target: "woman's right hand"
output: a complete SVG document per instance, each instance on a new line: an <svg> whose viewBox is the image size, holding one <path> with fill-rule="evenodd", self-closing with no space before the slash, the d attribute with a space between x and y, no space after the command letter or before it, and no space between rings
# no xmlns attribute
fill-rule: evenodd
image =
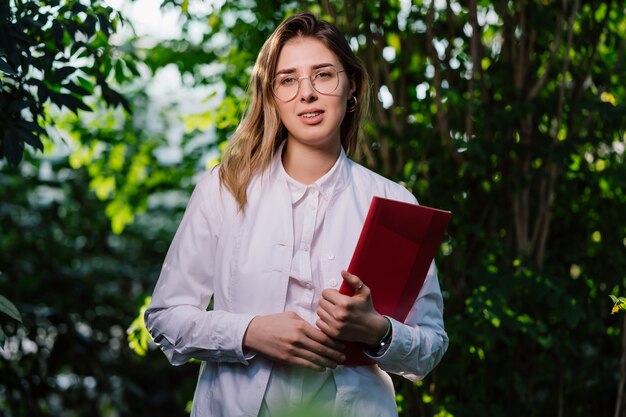
<svg viewBox="0 0 626 417"><path fill-rule="evenodd" d="M284 312L265 316L258 316L251 320L243 339L243 347L257 352L277 361L300 366L318 371L323 371L328 368L334 368L345 360L345 356L341 350L345 347L342 343L330 338L317 328L311 325L294 312Z"/></svg>

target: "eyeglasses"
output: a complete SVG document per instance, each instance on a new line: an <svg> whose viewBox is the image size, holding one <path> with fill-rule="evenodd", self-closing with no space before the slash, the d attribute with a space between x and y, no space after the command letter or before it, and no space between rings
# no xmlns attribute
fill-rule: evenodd
<svg viewBox="0 0 626 417"><path fill-rule="evenodd" d="M339 78L338 74L347 70L338 70L333 67L325 67L316 70L308 76L298 77L294 74L280 74L273 79L272 84L272 90L275 97L284 102L292 101L297 95L300 88L301 80L308 78L313 88L319 93L325 95L333 93L337 88L339 84Z"/></svg>

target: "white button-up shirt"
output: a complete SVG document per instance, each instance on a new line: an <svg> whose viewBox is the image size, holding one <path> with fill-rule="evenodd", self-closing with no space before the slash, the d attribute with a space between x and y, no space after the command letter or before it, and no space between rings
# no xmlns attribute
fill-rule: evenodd
<svg viewBox="0 0 626 417"><path fill-rule="evenodd" d="M287 182L289 188L293 210L294 242L294 254L292 260L285 307L285 311L293 311L314 326L318 318L316 314L322 291L325 287L322 277L323 263L334 260L334 255L322 256L321 238L326 209L332 198L335 185L340 176L343 159L339 158L333 167L324 175L312 184L304 185L291 178L283 168L282 164L278 167ZM320 372L284 364L274 364L259 416L268 417L285 414L288 405L292 407L306 407L311 404L332 411L338 407L336 400L336 384L331 370ZM289 415L298 415L295 411Z"/></svg>
<svg viewBox="0 0 626 417"><path fill-rule="evenodd" d="M239 211L233 196L219 184L218 167L203 175L194 192L167 255L145 319L150 332L172 364L181 364L194 357L203 361L192 408L192 417L209 417L258 416L275 363L263 356L244 353L242 347L244 333L253 317L285 311L288 301L298 300L304 319L314 323L315 306L322 288L338 288L341 280L340 271L348 266L372 198L377 196L415 203L415 198L404 188L349 160L342 152L334 168L336 176L324 207L324 219L317 234L306 223L294 224L293 195L283 170L279 151L265 172L253 178L248 189L248 203L244 212ZM438 363L447 348L448 339L443 327L441 295L434 267L431 268L420 294L404 323L392 320L393 338L388 350L376 359L377 365L350 367L340 366L331 372L336 388L336 411L343 416L396 416L395 396L391 380L385 371L400 374L412 380L422 378ZM297 279L304 284L295 291L306 292L310 266L310 282L313 299L289 296L294 288L289 279ZM317 206L306 199L303 207L312 211L320 209L319 198L325 198L324 192L317 191ZM308 261L296 254L314 250ZM301 228L302 236L295 242L294 227ZM214 310L206 311L212 296L214 300ZM310 243L302 237L312 232Z"/></svg>

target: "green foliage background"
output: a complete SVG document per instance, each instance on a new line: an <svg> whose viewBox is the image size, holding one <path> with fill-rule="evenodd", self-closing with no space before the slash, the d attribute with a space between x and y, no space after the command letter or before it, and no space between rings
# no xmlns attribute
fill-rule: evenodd
<svg viewBox="0 0 626 417"><path fill-rule="evenodd" d="M623 292L626 277L625 150L626 142L626 11L621 2L565 0L487 1L303 1L299 2L243 1L210 4L198 1L164 0L161 8L179 12L180 38L156 39L128 33L129 22L103 2L55 1L11 1L0 7L2 38L0 45L0 138L5 159L16 162L24 150L20 165L0 161L0 292L18 307L24 324L0 315L0 324L9 336L0 355L0 408L6 416L183 415L193 392L197 364L172 369L141 331L140 308L149 294L198 172L219 159L219 151L241 118L249 69L264 39L286 15L305 8L338 24L370 71L374 93L367 134L357 156L362 163L410 187L422 204L450 209L455 215L437 261L446 304L445 318L452 345L438 368L418 385L394 376L402 416L551 416L624 415L623 396L626 377L626 322L623 315L611 315L611 298ZM185 95L154 106L150 80L175 69L182 89L201 92L207 100L189 110Z"/></svg>

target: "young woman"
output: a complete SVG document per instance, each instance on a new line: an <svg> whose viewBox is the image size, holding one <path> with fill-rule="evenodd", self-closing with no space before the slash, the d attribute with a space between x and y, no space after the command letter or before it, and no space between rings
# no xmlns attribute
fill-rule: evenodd
<svg viewBox="0 0 626 417"><path fill-rule="evenodd" d="M300 407L312 407L339 416L397 416L395 397L389 371L413 380L424 377L440 360L448 345L442 317L442 299L434 267L405 323L382 316L373 309L370 290L356 277L342 270L348 265L373 195L416 204L411 192L349 160L346 155L354 151L368 100L367 74L338 29L306 12L286 19L266 41L257 59L250 81L251 103L224 156L222 164L203 175L194 192L167 255L145 319L147 327L172 364L182 364L194 357L202 361L192 412L192 417L275 416ZM343 367L345 341L360 341L377 365ZM357 291L351 298L337 291L343 279ZM206 311L212 297L214 309Z"/></svg>

